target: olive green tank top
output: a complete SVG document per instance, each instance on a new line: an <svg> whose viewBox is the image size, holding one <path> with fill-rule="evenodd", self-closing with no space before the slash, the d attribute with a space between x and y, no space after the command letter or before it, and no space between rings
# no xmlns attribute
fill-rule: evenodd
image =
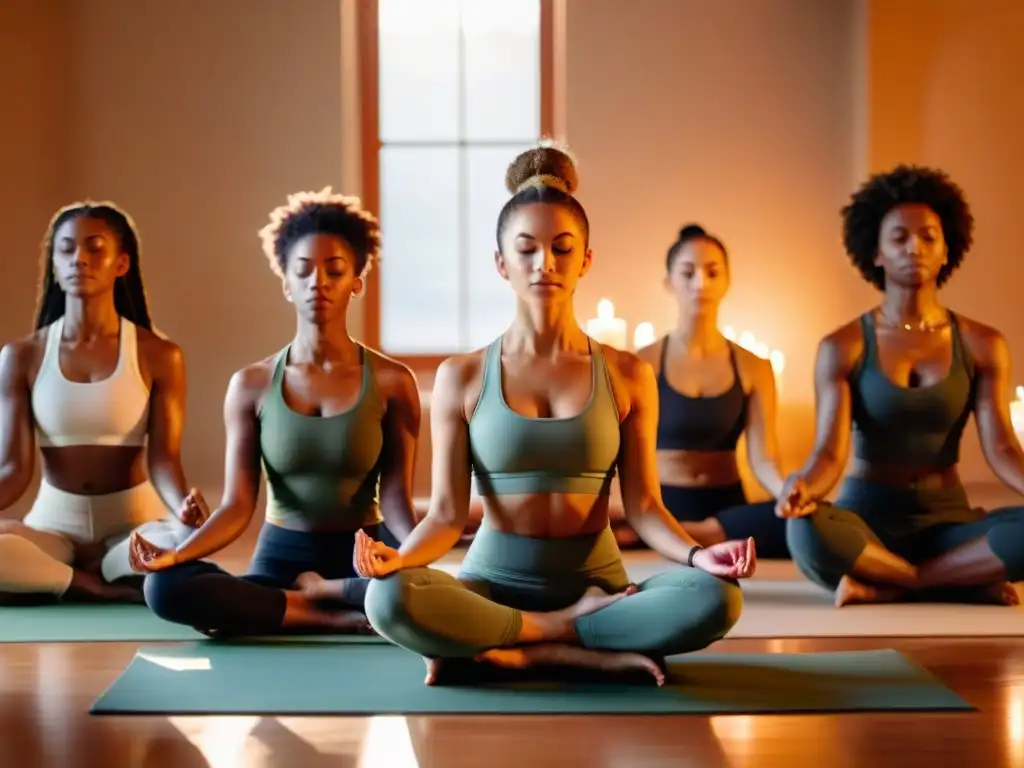
<svg viewBox="0 0 1024 768"><path fill-rule="evenodd" d="M510 494L553 493L608 494L615 474L620 446L620 421L601 344L590 340L592 392L587 404L579 414L566 418L530 418L519 415L508 406L503 394L501 360L502 346L500 337L487 348L479 398L469 422L469 438L472 463L478 491L483 496Z"/></svg>
<svg viewBox="0 0 1024 768"><path fill-rule="evenodd" d="M290 351L291 344L278 355L271 386L259 411L261 459L267 480L267 522L289 527L307 527L318 523L353 529L381 522L378 495L385 407L374 376L374 353L361 346L362 378L360 392L354 404L344 412L327 417L309 416L298 413L288 406L283 397L282 382Z"/></svg>

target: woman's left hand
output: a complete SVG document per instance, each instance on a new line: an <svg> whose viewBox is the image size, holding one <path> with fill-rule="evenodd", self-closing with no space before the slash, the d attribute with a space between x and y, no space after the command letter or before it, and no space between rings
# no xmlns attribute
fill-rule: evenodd
<svg viewBox="0 0 1024 768"><path fill-rule="evenodd" d="M196 488L192 488L189 493L183 500L180 508L178 511L178 517L183 524L191 528L200 528L210 516L211 512L207 503L201 492Z"/></svg>
<svg viewBox="0 0 1024 768"><path fill-rule="evenodd" d="M132 570L137 573L142 574L150 573L164 570L176 564L176 551L160 548L146 539L136 530L131 535L129 541L129 563Z"/></svg>
<svg viewBox="0 0 1024 768"><path fill-rule="evenodd" d="M716 576L739 579L751 577L756 569L756 554L753 537L745 540L735 540L713 545L703 549L694 554L692 561L694 567Z"/></svg>
<svg viewBox="0 0 1024 768"><path fill-rule="evenodd" d="M382 578L402 568L402 556L397 550L379 541L374 540L362 530L358 530L356 534L353 558L354 569L360 577L367 579Z"/></svg>

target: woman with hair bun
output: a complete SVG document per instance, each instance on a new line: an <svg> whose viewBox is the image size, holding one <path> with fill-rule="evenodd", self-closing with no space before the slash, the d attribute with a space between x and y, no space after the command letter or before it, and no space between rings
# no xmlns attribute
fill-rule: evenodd
<svg viewBox="0 0 1024 768"><path fill-rule="evenodd" d="M743 599L736 579L752 575L756 558L752 540L724 542L705 548L687 534L662 504L656 466L657 384L651 367L632 353L602 346L582 331L573 312L573 295L592 263L587 215L574 195L579 182L573 159L559 147L543 146L522 153L509 167L505 184L512 195L498 215L495 268L516 294L516 313L509 328L486 348L447 359L437 370L431 413L433 456L430 510L398 550L360 534L356 549L356 568L371 580L366 597L367 617L380 635L426 658L428 685L440 682L444 663L459 659L519 668L540 665L579 666L608 671L633 670L664 682L663 657L698 650L725 636L739 618ZM645 542L681 567L630 585L609 521L610 487L618 471L627 519ZM427 567L451 550L462 533L469 507L471 471L483 500L484 518L457 576Z"/></svg>
<svg viewBox="0 0 1024 768"><path fill-rule="evenodd" d="M662 339L637 353L655 369L659 401L657 459L663 499L670 512L698 542L705 545L752 537L762 558L788 559L785 520L776 515L774 498L781 492L783 481L776 428L776 391L772 363L727 340L719 329L717 313L730 285L729 255L721 240L694 223L683 228L667 254L665 283L680 305L677 327ZM742 486L736 450L741 437L746 436L747 454L754 476L773 500L750 504Z"/></svg>

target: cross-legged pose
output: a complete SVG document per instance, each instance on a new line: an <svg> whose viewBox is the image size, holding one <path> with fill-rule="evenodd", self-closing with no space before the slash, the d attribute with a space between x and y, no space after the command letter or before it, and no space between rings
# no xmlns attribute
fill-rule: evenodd
<svg viewBox="0 0 1024 768"><path fill-rule="evenodd" d="M655 456L658 411L657 384L651 367L633 354L601 345L586 335L575 321L572 300L577 284L590 268L589 227L583 208L573 195L578 180L571 157L553 146L523 152L510 166L505 182L512 195L498 217L496 268L516 293L517 312L509 329L485 349L447 359L437 371L431 407L432 489L429 511L398 551L361 534L357 554L358 571L372 577L366 600L366 614L380 635L427 658L427 684L435 683L442 660L463 658L515 667L546 664L645 670L662 682L661 656L698 650L725 636L740 616L743 596L735 579L752 574L756 560L752 541L727 542L702 549L669 514L661 500ZM609 490L617 468L628 521L648 545L681 566L631 587L608 520ZM484 505L484 518L457 578L428 566L449 551L460 538L468 508L472 468Z"/></svg>
<svg viewBox="0 0 1024 768"><path fill-rule="evenodd" d="M63 599L122 600L141 602L142 594L129 564L129 533L140 526L149 538L169 546L189 535L189 526L203 523L203 500L186 486L180 459L186 395L186 378L181 348L153 332L141 273L139 237L129 216L111 203L83 203L62 208L52 219L43 244L41 288L34 335L5 345L0 353L0 510L12 506L25 492L32 481L37 445L42 455L42 482L33 506L23 521L0 520L0 594L5 602Z"/></svg>
<svg viewBox="0 0 1024 768"><path fill-rule="evenodd" d="M986 512L970 505L957 470L961 437L973 413L984 454L994 473L1011 489L1024 495L1024 454L1010 422L1010 360L1004 336L995 329L950 311L940 303L939 292L962 262L972 243L973 218L961 191L942 171L904 166L868 179L844 209L844 245L862 276L883 293L880 305L828 335L820 344L816 365L817 434L815 451L804 469L788 478L777 508L788 520L788 542L795 562L808 577L834 593L836 606L860 602L927 599L1016 603L1016 594L1008 583L1024 579L1024 506ZM854 459L834 504L821 502L845 470L852 435Z"/></svg>
<svg viewBox="0 0 1024 768"><path fill-rule="evenodd" d="M718 329L718 310L730 284L730 263L722 242L695 224L683 228L668 253L666 283L679 302L678 329L637 354L655 368L660 406L657 436L658 471L665 505L691 536L703 545L753 537L759 557L788 558L785 536L786 521L775 514L775 500L749 504L742 484L737 461L737 443L746 432L749 459L756 478L771 497L777 497L783 484L775 422L776 406L775 378L772 364L726 339Z"/></svg>
<svg viewBox="0 0 1024 768"><path fill-rule="evenodd" d="M202 528L174 550L159 549L142 536L133 537L133 565L146 573L145 594L149 607L163 619L192 626L214 637L265 634L302 628L366 629L362 608L366 584L353 570L354 537L360 529L377 533L382 521L400 542L413 527L412 480L421 405L416 381L408 368L355 342L348 334L346 317L350 299L361 291L367 270L380 246L378 222L360 207L358 200L324 192L292 194L261 232L265 252L296 314L296 336L284 349L233 374L225 398L226 455L225 490L219 507ZM240 537L254 516L262 471L266 476L268 510L247 575L236 577L204 559Z"/></svg>

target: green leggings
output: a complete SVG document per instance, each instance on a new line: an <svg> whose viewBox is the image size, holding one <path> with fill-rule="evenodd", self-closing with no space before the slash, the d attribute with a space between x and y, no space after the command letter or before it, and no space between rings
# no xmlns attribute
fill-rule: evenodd
<svg viewBox="0 0 1024 768"><path fill-rule="evenodd" d="M852 478L845 481L834 504L822 503L812 515L787 521L787 542L795 563L806 577L829 590L835 590L843 576L848 573L869 542L885 548L912 563L919 563L943 554L971 541L984 537L995 555L1004 564L1009 582L1024 581L1024 507L1009 507L988 512L970 507L964 488L921 490L897 488Z"/></svg>
<svg viewBox="0 0 1024 768"><path fill-rule="evenodd" d="M610 527L598 534L558 539L536 539L496 531L485 522L476 535L457 578L433 568L406 569L369 583L364 610L375 631L390 641L422 656L437 658L470 658L486 650L516 645L524 611L554 611L574 604L588 587L596 585L610 593L621 592L630 584ZM742 609L742 593L736 581L719 579L695 568L682 567L653 577L639 585L639 592L574 622L579 644L585 648L640 652L657 658L699 650L724 637L737 621Z"/></svg>

